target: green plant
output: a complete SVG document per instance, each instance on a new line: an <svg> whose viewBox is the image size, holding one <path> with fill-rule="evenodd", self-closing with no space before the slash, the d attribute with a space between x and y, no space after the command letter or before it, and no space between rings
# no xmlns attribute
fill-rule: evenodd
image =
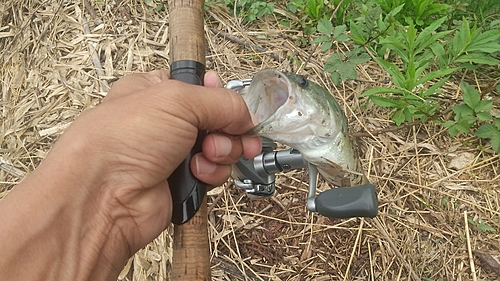
<svg viewBox="0 0 500 281"><path fill-rule="evenodd" d="M379 48L378 41L383 38L395 33L396 22L395 17L400 11L402 9L403 5L398 6L386 15L382 15L382 10L379 5L371 4L373 5L368 5L362 4L358 11L359 15L352 18L349 22L349 26L351 33L350 38L356 43L370 50L374 53L379 53L382 57L383 53L378 52Z"/></svg>
<svg viewBox="0 0 500 281"><path fill-rule="evenodd" d="M493 104L491 100L483 100L477 90L463 81L460 86L463 93L463 104L458 104L451 109L455 113L454 120L449 120L444 123L443 126L448 128L449 134L453 137L460 133L468 133L477 128L475 131L475 136L485 139L489 139L491 145L495 152L500 152L500 117L495 117L490 114Z"/></svg>
<svg viewBox="0 0 500 281"><path fill-rule="evenodd" d="M145 4L155 9L156 12L159 12L165 10L165 5L164 7L163 1L159 0L145 0Z"/></svg>
<svg viewBox="0 0 500 281"><path fill-rule="evenodd" d="M387 48L401 61L399 65L377 56L378 63L391 75L394 87L373 88L360 96L367 97L375 104L384 107L392 108L391 116L397 125L405 122L411 122L415 119L421 119L424 123L439 110L439 105L433 97L438 92L440 87L448 80L451 74L462 69L474 69L483 64L495 65L500 62L491 55L500 51L500 30L492 30L483 32L475 26L471 29L468 22L465 18L459 30L437 31L447 18L444 17L435 21L419 33L412 23L402 32L397 32L380 39L378 43L382 49ZM425 85L432 81L432 85ZM401 25L399 30L403 30Z"/></svg>
<svg viewBox="0 0 500 281"><path fill-rule="evenodd" d="M240 0L236 1L232 0L216 0L212 1L207 1L204 3L207 10L210 6L221 3L225 6L230 9L234 16L242 18L243 23L250 23L267 14L273 14L274 10L274 3L272 2L260 0Z"/></svg>
<svg viewBox="0 0 500 281"><path fill-rule="evenodd" d="M287 21L280 21L283 25L296 29L301 30L305 36L308 36L314 34L319 21L323 19L325 20L329 20L335 24L333 25L342 25L344 21L344 16L347 14L346 11L352 4L351 0L329 0L325 1L321 0L296 0L288 2L287 10L297 17L288 19Z"/></svg>
<svg viewBox="0 0 500 281"><path fill-rule="evenodd" d="M340 79L344 81L347 79L355 79L357 75L356 70L355 71L357 65L370 60L369 55L358 48L354 50L343 53L334 53L328 58L324 68L325 72L330 73L333 82L337 85ZM321 34L310 43L313 44L320 44L322 52L324 52L332 48L334 42L345 42L350 40L349 36L345 33L347 28L345 25L341 25L334 27L333 26L332 22L326 19L320 19L318 22L317 29Z"/></svg>
<svg viewBox="0 0 500 281"><path fill-rule="evenodd" d="M483 0L479 1L475 0L446 0L445 2L452 7L452 19L456 19L459 20L464 17L471 18L477 20L480 24L482 26L486 28L492 22L500 20L500 0Z"/></svg>
<svg viewBox="0 0 500 281"><path fill-rule="evenodd" d="M357 48L352 51L345 52L345 54L339 53L332 54L327 60L324 69L325 72L329 73L334 84L338 84L340 78L343 82L347 79L355 79L357 76L356 70L356 66L360 64L368 61L371 59L369 55Z"/></svg>
<svg viewBox="0 0 500 281"><path fill-rule="evenodd" d="M346 25L341 25L334 27L333 26L332 22L326 19L319 19L317 26L317 30L322 34L311 42L311 44L321 44L321 50L324 52L330 49L335 41L340 42L345 42L351 39L349 37L345 32L347 28Z"/></svg>
<svg viewBox="0 0 500 281"><path fill-rule="evenodd" d="M306 37L316 32L316 26L319 20L327 17L328 5L323 2L325 1L317 0L297 0L292 2L287 5L287 10L297 16L297 18L286 21L281 21L281 23L289 27L301 30ZM301 44L302 43L306 43L306 40L302 40Z"/></svg>
<svg viewBox="0 0 500 281"><path fill-rule="evenodd" d="M274 3L270 2L261 1L243 0L238 0L236 4L241 5L242 9L241 11L246 11L246 13L242 13L243 17L243 22L252 22L261 17L267 14L273 14L274 8Z"/></svg>
<svg viewBox="0 0 500 281"><path fill-rule="evenodd" d="M483 28L479 28L474 24L471 29L469 22L464 18L460 27L454 32L455 36L447 42L451 47L447 51L442 48L434 48L433 51L438 58L439 66L442 67L455 63L459 63L461 68L473 69L482 64L491 65L498 65L500 61L494 57L494 54L500 52L500 28L490 30L483 32Z"/></svg>
<svg viewBox="0 0 500 281"><path fill-rule="evenodd" d="M376 57L378 62L391 76L395 87L393 88L384 87L371 89L360 96L369 97L371 101L377 105L384 107L389 107L393 109L392 117L398 126L405 121L411 122L415 119L420 119L424 122L437 111L438 106L432 96L447 80L447 76L460 68L447 68L432 70L431 67L434 64L436 57L432 49L440 49L437 47L430 46L442 44L438 41L451 32L449 31L435 32L438 27L445 21L445 18L441 18L426 28L418 34L413 24L410 24L406 31L397 33L392 36L388 36L380 40L378 43L393 51L402 62L401 67L380 57ZM438 79L432 86L427 89L422 85L434 79ZM386 94L393 94L390 97L382 96Z"/></svg>
<svg viewBox="0 0 500 281"><path fill-rule="evenodd" d="M470 218L467 219L467 220L469 224L473 225L475 227L479 230L485 232L489 231L490 232L496 232L496 229L491 226L488 224L480 220L481 221L477 222Z"/></svg>
<svg viewBox="0 0 500 281"><path fill-rule="evenodd" d="M436 18L440 18L448 14L451 10L451 6L434 0L371 0L383 9L383 14L388 14L396 9L400 9L400 11L395 17L396 20L402 24L407 24L414 23L418 29L424 28L432 24Z"/></svg>

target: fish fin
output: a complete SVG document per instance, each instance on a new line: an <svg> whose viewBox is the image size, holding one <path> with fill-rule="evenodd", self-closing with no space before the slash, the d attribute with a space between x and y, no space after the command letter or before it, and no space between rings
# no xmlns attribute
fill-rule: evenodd
<svg viewBox="0 0 500 281"><path fill-rule="evenodd" d="M368 179L362 171L362 165L359 159L360 158L356 159L356 170L353 170L345 168L327 158L322 157L329 165L322 165L322 168L318 167L318 170L323 171L328 175L324 177L331 177L335 179L335 182L340 182L342 187L353 186L357 186L362 185L368 183Z"/></svg>

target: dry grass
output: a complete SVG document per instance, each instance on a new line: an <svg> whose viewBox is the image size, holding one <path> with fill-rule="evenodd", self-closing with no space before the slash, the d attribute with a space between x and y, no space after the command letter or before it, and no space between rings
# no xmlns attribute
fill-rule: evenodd
<svg viewBox="0 0 500 281"><path fill-rule="evenodd" d="M500 280L492 267L492 259L500 257L500 193L499 188L500 158L489 150L481 151L474 149L477 140L463 136L452 140L440 126L429 123L379 133L371 137L359 137L359 143L364 151L363 160L371 180L377 186L380 202L379 216L375 219L333 220L307 212L305 204L307 175L301 171L279 175L275 197L262 201L251 201L230 182L209 194L209 220L214 280ZM132 72L168 68L168 11L157 13L142 0L90 1L94 11L85 7L85 1L29 1L13 0L0 2L0 75L1 93L0 199L40 163L54 141L81 111L98 103L114 80ZM273 17L266 18L261 27L245 26L218 7L214 7L206 14L207 66L219 72L224 81L239 78L248 78L260 69L272 67L304 74L327 87L345 108L354 132L373 132L394 127L387 119L387 112L370 107L361 110L358 97L361 92L383 82L387 76L376 64L368 63L359 68L359 79L334 87L322 72L325 56L313 47L301 48L293 43L298 33L278 25ZM171 257L171 237L168 230L157 239L135 255L120 278L124 280L167 280ZM482 231L466 220L481 221L495 228L496 232ZM214 32L221 31L242 40L237 44ZM450 83L446 87L454 96L458 85ZM241 43L245 42L265 49L254 49ZM346 50L347 46L338 46L338 51Z"/></svg>

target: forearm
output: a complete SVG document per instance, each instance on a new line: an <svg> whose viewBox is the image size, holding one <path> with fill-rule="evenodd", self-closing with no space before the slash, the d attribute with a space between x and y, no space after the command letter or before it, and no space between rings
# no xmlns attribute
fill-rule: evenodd
<svg viewBox="0 0 500 281"><path fill-rule="evenodd" d="M56 146L43 163L36 171L20 184L5 198L0 203L0 252L3 256L0 260L0 280L109 280L119 272L120 266L126 259L128 250L116 236L114 225L101 211L97 205L100 196L92 196L87 192L92 185L101 184L98 175L98 166L90 161L95 160L84 147L74 146L64 146L64 151ZM110 252L117 255L110 257Z"/></svg>

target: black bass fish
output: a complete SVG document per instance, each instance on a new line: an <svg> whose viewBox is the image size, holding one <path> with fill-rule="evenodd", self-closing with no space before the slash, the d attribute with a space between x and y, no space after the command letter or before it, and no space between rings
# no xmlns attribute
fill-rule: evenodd
<svg viewBox="0 0 500 281"><path fill-rule="evenodd" d="M357 151L353 141L348 133L348 121L341 107L331 94L324 88L300 75L281 72L275 69L268 69L257 72L250 85L240 92L250 111L260 122L249 133L268 138L296 149L300 151L304 159L317 167L321 175L330 182L337 186L355 186L367 183Z"/></svg>

